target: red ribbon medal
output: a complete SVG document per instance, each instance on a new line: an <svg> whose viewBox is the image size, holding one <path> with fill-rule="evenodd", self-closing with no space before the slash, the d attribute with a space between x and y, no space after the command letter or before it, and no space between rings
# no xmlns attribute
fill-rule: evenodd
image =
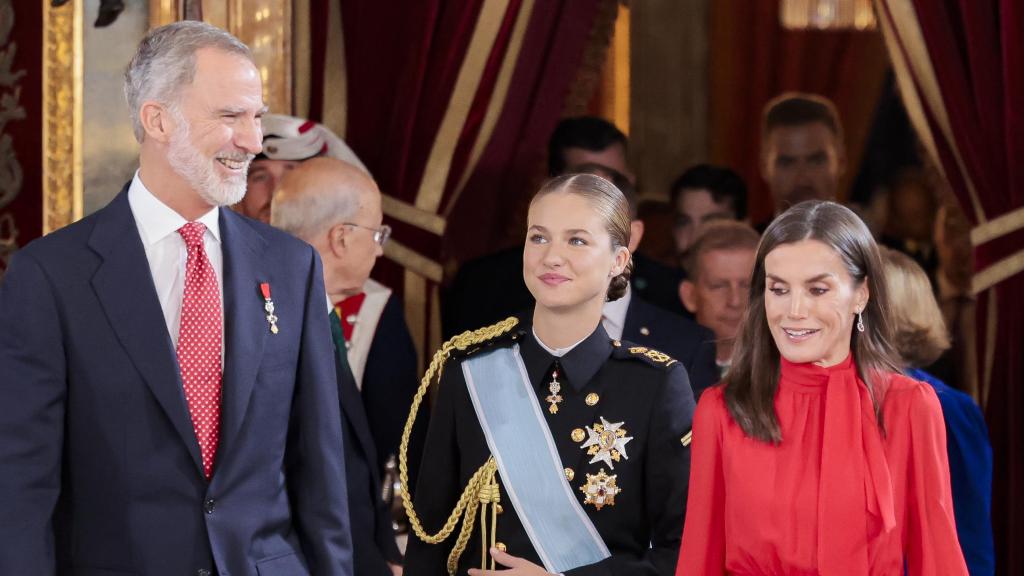
<svg viewBox="0 0 1024 576"><path fill-rule="evenodd" d="M266 318L270 327L270 332L276 335L279 331L277 324L278 317L274 314L275 310L275 307L271 297L271 291L269 283L265 282L261 282L259 285L264 301L264 309L266 313Z"/></svg>

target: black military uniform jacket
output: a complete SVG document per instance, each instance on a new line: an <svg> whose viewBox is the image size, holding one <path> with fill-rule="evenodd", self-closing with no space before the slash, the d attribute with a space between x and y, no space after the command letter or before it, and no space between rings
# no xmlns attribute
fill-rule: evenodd
<svg viewBox="0 0 1024 576"><path fill-rule="evenodd" d="M689 472L689 432L695 404L684 366L664 355L626 342L612 341L600 324L588 338L559 359L562 401L556 414L550 414L546 400L554 358L538 344L529 325L522 324L506 334L466 352L470 354L500 346L520 345L520 352L558 450L571 488L613 555L603 561L568 571L567 575L673 575L684 521ZM472 474L488 459L490 453L470 399L458 356L445 365L437 402L431 417L419 481L413 494L415 507L427 532L436 533L451 512ZM601 423L603 418L610 424L620 423L632 439L625 447L626 455L610 467L601 462L591 464L584 445L586 427ZM432 545L410 535L405 568L405 576L446 575L446 561L457 535L457 530L444 543ZM497 539L510 553L542 565L502 485L502 512L497 519ZM586 501L581 488L602 469L614 476L621 492L599 510ZM458 575L480 565L481 549L479 519L459 563Z"/></svg>

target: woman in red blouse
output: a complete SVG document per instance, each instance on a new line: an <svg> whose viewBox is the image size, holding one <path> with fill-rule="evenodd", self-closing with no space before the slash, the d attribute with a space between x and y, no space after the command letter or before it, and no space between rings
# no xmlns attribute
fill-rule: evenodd
<svg viewBox="0 0 1024 576"><path fill-rule="evenodd" d="M703 393L694 418L689 498L677 575L900 575L967 574L955 531L942 412L930 386L900 375L890 339L890 326L878 252L869 230L855 214L835 202L808 201L791 208L767 227L759 247L752 278L749 309L736 344L732 365L722 384Z"/></svg>

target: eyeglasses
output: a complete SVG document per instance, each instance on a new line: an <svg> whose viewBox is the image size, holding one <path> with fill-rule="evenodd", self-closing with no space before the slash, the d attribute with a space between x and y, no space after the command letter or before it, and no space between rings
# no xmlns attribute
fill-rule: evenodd
<svg viewBox="0 0 1024 576"><path fill-rule="evenodd" d="M349 223L341 223L344 225L351 226L371 231L373 232L373 241L383 247L390 237L392 231L391 227L385 224L378 228L369 227L355 223L347 222Z"/></svg>

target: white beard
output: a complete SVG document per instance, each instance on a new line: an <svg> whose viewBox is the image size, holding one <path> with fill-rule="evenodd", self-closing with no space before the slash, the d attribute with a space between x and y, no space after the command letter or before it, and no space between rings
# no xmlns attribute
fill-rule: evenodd
<svg viewBox="0 0 1024 576"><path fill-rule="evenodd" d="M245 168L237 174L226 177L220 177L215 166L216 158L206 158L190 141L187 123L181 118L178 123L181 128L171 137L168 153L168 161L175 172L185 179L198 194L212 206L228 206L238 203L245 195L247 182L246 178L249 165L254 155L241 153L220 155L228 159L245 162Z"/></svg>

